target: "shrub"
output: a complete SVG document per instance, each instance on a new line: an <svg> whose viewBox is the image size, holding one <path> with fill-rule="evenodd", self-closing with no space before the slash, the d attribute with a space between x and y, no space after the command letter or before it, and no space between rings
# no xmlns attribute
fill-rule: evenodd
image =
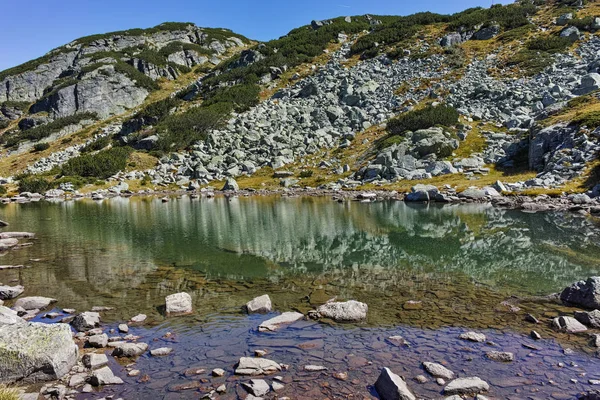
<svg viewBox="0 0 600 400"><path fill-rule="evenodd" d="M592 111L576 115L572 121L572 125L573 124L580 126L585 126L590 129L594 129L600 126L600 111Z"/></svg>
<svg viewBox="0 0 600 400"><path fill-rule="evenodd" d="M194 51L200 54L207 55L212 55L216 52L214 50L205 48L197 44L180 42L172 42L160 49L158 53L162 56L166 58L171 54L181 51L186 50Z"/></svg>
<svg viewBox="0 0 600 400"><path fill-rule="evenodd" d="M452 20L449 25L449 30L456 30L461 28L472 29L478 25L488 25L493 22L498 24L506 30L517 28L529 24L528 16L536 13L536 7L532 4L522 3L524 4L511 4L504 6L498 4L487 9L481 8L472 8L453 15Z"/></svg>
<svg viewBox="0 0 600 400"><path fill-rule="evenodd" d="M10 121L8 120L0 120L0 129L4 129L8 127L10 125Z"/></svg>
<svg viewBox="0 0 600 400"><path fill-rule="evenodd" d="M10 388L4 385L0 385L0 400L18 400L21 398L20 394L18 390L14 388Z"/></svg>
<svg viewBox="0 0 600 400"><path fill-rule="evenodd" d="M231 104L233 108L236 112L243 112L258 104L259 100L260 87L255 84L246 84L244 85L238 85L219 89L208 97L205 102L205 106L221 103Z"/></svg>
<svg viewBox="0 0 600 400"><path fill-rule="evenodd" d="M25 112L29 107L30 103L26 102L12 101L5 101L7 102L0 103L0 108L4 107L16 109Z"/></svg>
<svg viewBox="0 0 600 400"><path fill-rule="evenodd" d="M46 150L50 147L49 143L43 142L45 143L36 143L33 148L35 152L40 152Z"/></svg>
<svg viewBox="0 0 600 400"><path fill-rule="evenodd" d="M0 195L2 195L2 196L7 194L7 189L4 187L6 186L0 185Z"/></svg>
<svg viewBox="0 0 600 400"><path fill-rule="evenodd" d="M83 147L80 151L82 153L87 153L100 150L106 147L110 144L111 140L108 136L105 136L100 138L93 142Z"/></svg>
<svg viewBox="0 0 600 400"><path fill-rule="evenodd" d="M302 178L309 178L313 176L314 172L313 170L302 170L299 175L301 179Z"/></svg>
<svg viewBox="0 0 600 400"><path fill-rule="evenodd" d="M551 54L545 52L526 50L521 50L506 62L506 66L518 66L527 75L534 75L540 73L553 63L553 58Z"/></svg>
<svg viewBox="0 0 600 400"><path fill-rule="evenodd" d="M388 124L388 130L393 135L398 135L408 131L415 131L421 129L426 129L437 125L446 126L454 125L458 123L459 114L457 110L449 106L442 105L436 107L430 106L419 110L407 112L392 120Z"/></svg>
<svg viewBox="0 0 600 400"><path fill-rule="evenodd" d="M133 149L126 147L116 147L110 149L101 151L95 154L84 154L69 160L62 168L62 175L67 176L95 177L102 179L106 179L114 175L127 167L127 160Z"/></svg>
<svg viewBox="0 0 600 400"><path fill-rule="evenodd" d="M19 192L43 193L49 189L50 189L50 185L49 181L42 177L36 176L24 176L19 179Z"/></svg>
<svg viewBox="0 0 600 400"><path fill-rule="evenodd" d="M60 185L64 183L68 183L72 184L75 189L79 189L89 183L90 180L79 177L61 177L53 182L53 186L55 187L59 187Z"/></svg>
<svg viewBox="0 0 600 400"><path fill-rule="evenodd" d="M534 51L541 51L552 54L557 53L563 51L569 47L573 43L572 39L566 37L552 36L542 37L535 38L531 40L527 43L527 49Z"/></svg>

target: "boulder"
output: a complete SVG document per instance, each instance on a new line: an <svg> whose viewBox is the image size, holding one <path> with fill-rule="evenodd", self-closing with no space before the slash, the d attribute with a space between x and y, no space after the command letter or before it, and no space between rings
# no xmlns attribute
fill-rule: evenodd
<svg viewBox="0 0 600 400"><path fill-rule="evenodd" d="M495 37L500 33L501 29L500 25L494 24L489 26L481 28L480 30L474 33L473 38L475 40L487 40L491 39Z"/></svg>
<svg viewBox="0 0 600 400"><path fill-rule="evenodd" d="M193 311L192 302L191 296L187 293L181 292L183 293L178 293L167 296L165 300L166 304L166 311L167 315L172 314L188 314Z"/></svg>
<svg viewBox="0 0 600 400"><path fill-rule="evenodd" d="M20 286L0 286L0 300L8 300L16 298L24 292L24 287L19 285Z"/></svg>
<svg viewBox="0 0 600 400"><path fill-rule="evenodd" d="M17 312L11 309L4 306L0 305L0 327L4 325L22 324L26 322L25 320L19 317Z"/></svg>
<svg viewBox="0 0 600 400"><path fill-rule="evenodd" d="M409 389L405 381L399 376L395 374L388 368L383 368L375 384L375 388L381 400L417 400L414 395Z"/></svg>
<svg viewBox="0 0 600 400"><path fill-rule="evenodd" d="M260 379L253 379L248 382L242 383L242 386L250 393L254 396L260 397L266 395L270 391L270 387L268 383L264 380Z"/></svg>
<svg viewBox="0 0 600 400"><path fill-rule="evenodd" d="M451 371L440 364L431 362L423 362L423 366L428 373L434 377L438 378L442 378L448 380L452 380L455 376L454 372Z"/></svg>
<svg viewBox="0 0 600 400"><path fill-rule="evenodd" d="M88 344L92 347L99 348L103 348L107 346L108 344L108 336L105 334L101 334L97 335L89 336L88 340Z"/></svg>
<svg viewBox="0 0 600 400"><path fill-rule="evenodd" d="M78 349L73 340L70 326L63 324L25 323L27 324L0 325L0 383L12 383L18 381L25 383L31 383L59 379L69 372L72 367L77 363L78 355Z"/></svg>
<svg viewBox="0 0 600 400"><path fill-rule="evenodd" d="M151 350L150 353L152 356L156 357L170 355L168 354L172 353L173 349L168 347L161 347L163 348L159 348Z"/></svg>
<svg viewBox="0 0 600 400"><path fill-rule="evenodd" d="M276 317L270 319L260 324L258 330L262 332L272 332L280 329L283 325L287 325L297 321L305 317L302 313L294 312L285 312L280 315Z"/></svg>
<svg viewBox="0 0 600 400"><path fill-rule="evenodd" d="M225 183L222 189L222 191L237 191L239 190L239 186L234 178L227 178Z"/></svg>
<svg viewBox="0 0 600 400"><path fill-rule="evenodd" d="M514 361L514 354L509 352L490 351L486 353L486 357L491 360L501 362L510 362Z"/></svg>
<svg viewBox="0 0 600 400"><path fill-rule="evenodd" d="M581 96L592 92L600 89L600 74L595 72L586 75L582 77L579 85L574 91L574 93Z"/></svg>
<svg viewBox="0 0 600 400"><path fill-rule="evenodd" d="M85 332L95 328L95 327L99 326L100 321L100 317L99 313L95 312L83 312L76 316L71 323L74 329L80 332Z"/></svg>
<svg viewBox="0 0 600 400"><path fill-rule="evenodd" d="M569 26L564 29L560 32L560 37L563 37L568 38L574 41L580 40L581 34L578 28L573 26Z"/></svg>
<svg viewBox="0 0 600 400"><path fill-rule="evenodd" d="M563 316L555 318L552 322L552 326L557 329L569 333L577 333L587 331L586 327L573 317L568 317Z"/></svg>
<svg viewBox="0 0 600 400"><path fill-rule="evenodd" d="M474 342L479 342L481 343L486 341L486 337L484 334L473 332L467 332L460 335L459 338L463 340L466 340Z"/></svg>
<svg viewBox="0 0 600 400"><path fill-rule="evenodd" d="M591 277L584 281L579 281L564 289L559 297L566 304L578 306L589 309L600 309L600 277Z"/></svg>
<svg viewBox="0 0 600 400"><path fill-rule="evenodd" d="M82 358L82 362L85 367L91 369L97 369L102 367L108 365L108 359L106 355L102 354L91 353L89 354L85 354Z"/></svg>
<svg viewBox="0 0 600 400"><path fill-rule="evenodd" d="M444 394L450 395L473 394L477 394L483 392L487 392L489 389L489 384L478 377L467 377L465 378L459 378L452 381L444 388Z"/></svg>
<svg viewBox="0 0 600 400"><path fill-rule="evenodd" d="M458 194L459 199L460 198L464 198L472 200L482 200L487 198L487 196L486 191L476 188L469 188Z"/></svg>
<svg viewBox="0 0 600 400"><path fill-rule="evenodd" d="M248 375L252 376L257 375L266 375L275 373L281 371L282 367L274 361L268 359L262 358L257 358L241 357L235 370L235 374L240 375Z"/></svg>
<svg viewBox="0 0 600 400"><path fill-rule="evenodd" d="M419 184L412 187L410 193L405 197L405 201L410 202L427 202L434 199L439 193L439 189L432 185L427 185Z"/></svg>
<svg viewBox="0 0 600 400"><path fill-rule="evenodd" d="M573 18L573 13L566 13L559 16L556 21L556 25L563 26L567 25Z"/></svg>
<svg viewBox="0 0 600 400"><path fill-rule="evenodd" d="M600 310L594 310L590 312L575 312L574 317L581 323L589 327L594 328L600 328Z"/></svg>
<svg viewBox="0 0 600 400"><path fill-rule="evenodd" d="M325 318L329 318L335 321L342 322L346 322L361 321L367 319L368 304L352 300L345 302L331 302L324 304L317 308L317 311L320 316Z"/></svg>
<svg viewBox="0 0 600 400"><path fill-rule="evenodd" d="M256 313L267 313L272 311L272 304L269 295L265 294L265 295L257 297L250 301L245 305L245 309L249 314Z"/></svg>
<svg viewBox="0 0 600 400"><path fill-rule="evenodd" d="M146 352L148 348L148 344L144 343L122 343L117 347L113 350L112 355L116 357L130 357L130 358L139 356Z"/></svg>
<svg viewBox="0 0 600 400"><path fill-rule="evenodd" d="M450 47L458 45L462 43L463 41L462 36L458 33L457 32L453 32L453 33L448 34L441 39L440 44L443 47Z"/></svg>
<svg viewBox="0 0 600 400"><path fill-rule="evenodd" d="M115 376L111 369L107 366L106 366L99 369L95 370L89 380L89 383L95 386L109 385L118 384L122 384L124 383L122 379Z"/></svg>
<svg viewBox="0 0 600 400"><path fill-rule="evenodd" d="M42 310L46 308L51 304L57 301L56 299L38 296L33 296L31 297L26 297L18 299L15 303L15 307L20 307L26 310Z"/></svg>

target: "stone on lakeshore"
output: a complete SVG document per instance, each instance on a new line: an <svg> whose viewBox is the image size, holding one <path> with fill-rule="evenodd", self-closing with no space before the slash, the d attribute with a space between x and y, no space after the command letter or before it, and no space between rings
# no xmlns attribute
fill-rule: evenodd
<svg viewBox="0 0 600 400"><path fill-rule="evenodd" d="M261 379L253 379L248 382L242 383L242 386L250 393L255 396L260 397L266 395L270 391L270 387L266 381Z"/></svg>
<svg viewBox="0 0 600 400"><path fill-rule="evenodd" d="M165 301L166 303L166 311L167 315L172 314L188 314L193 311L192 302L191 296L187 293L182 292L182 293L173 294L166 297Z"/></svg>
<svg viewBox="0 0 600 400"><path fill-rule="evenodd" d="M227 178L225 183L222 189L222 191L239 191L239 186L234 178Z"/></svg>
<svg viewBox="0 0 600 400"><path fill-rule="evenodd" d="M102 367L108 365L108 357L104 354L91 353L85 354L82 358L82 362L85 367L91 369L97 369Z"/></svg>
<svg viewBox="0 0 600 400"><path fill-rule="evenodd" d="M560 296L561 301L570 305L578 306L589 309L600 309L600 277L591 277L584 281L579 281L564 289Z"/></svg>
<svg viewBox="0 0 600 400"><path fill-rule="evenodd" d="M73 388L76 387L81 386L85 384L88 377L87 373L79 373L72 375L69 380L68 386Z"/></svg>
<svg viewBox="0 0 600 400"><path fill-rule="evenodd" d="M225 370L224 370L220 368L215 368L217 369L213 369L212 374L215 377L221 377L225 375Z"/></svg>
<svg viewBox="0 0 600 400"><path fill-rule="evenodd" d="M112 370L107 366L101 368L94 371L89 379L89 383L95 386L122 384L124 383L122 379L115 376Z"/></svg>
<svg viewBox="0 0 600 400"><path fill-rule="evenodd" d="M26 310L42 310L46 308L51 304L57 301L56 299L39 296L32 296L30 297L25 297L18 299L15 303L15 307L20 307Z"/></svg>
<svg viewBox="0 0 600 400"><path fill-rule="evenodd" d="M433 185L429 185L417 184L411 188L411 192L405 196L405 201L410 202L427 202L435 198L436 195L439 194L439 189Z"/></svg>
<svg viewBox="0 0 600 400"><path fill-rule="evenodd" d="M151 355L156 357L161 356L165 356L170 354L173 350L172 348L164 347L163 348L159 348L151 350L150 353Z"/></svg>
<svg viewBox="0 0 600 400"><path fill-rule="evenodd" d="M279 382L273 382L271 386L273 391L277 392L283 390L285 387L285 385Z"/></svg>
<svg viewBox="0 0 600 400"><path fill-rule="evenodd" d="M83 312L76 316L71 323L74 329L80 332L85 332L93 329L98 326L100 322L100 315L96 312Z"/></svg>
<svg viewBox="0 0 600 400"><path fill-rule="evenodd" d="M467 377L465 378L459 378L452 381L444 388L444 393L448 395L475 394L489 391L489 384L478 377Z"/></svg>
<svg viewBox="0 0 600 400"><path fill-rule="evenodd" d="M118 357L136 357L142 355L148 348L148 344L144 343L122 343L113 350L112 355Z"/></svg>
<svg viewBox="0 0 600 400"><path fill-rule="evenodd" d="M399 376L395 374L388 368L383 368L378 379L375 384L375 388L381 400L416 400L416 398L409 389L405 381Z"/></svg>
<svg viewBox="0 0 600 400"><path fill-rule="evenodd" d="M510 362L514 361L514 354L510 352L491 351L486 353L486 357L491 360L501 362Z"/></svg>
<svg viewBox="0 0 600 400"><path fill-rule="evenodd" d="M442 365L437 363L429 362L423 362L423 366L428 373L434 377L439 378L450 380L454 379L455 375L454 373Z"/></svg>
<svg viewBox="0 0 600 400"><path fill-rule="evenodd" d="M485 342L487 337L483 334L474 332L468 332L460 335L459 338L463 340L466 340L474 342Z"/></svg>
<svg viewBox="0 0 600 400"><path fill-rule="evenodd" d="M577 333L587 331L586 327L574 318L572 317L561 316L556 318L552 321L552 326L557 329L569 333Z"/></svg>
<svg viewBox="0 0 600 400"><path fill-rule="evenodd" d="M5 325L23 324L27 322L19 316L17 312L9 308L0 305L0 326Z"/></svg>
<svg viewBox="0 0 600 400"><path fill-rule="evenodd" d="M306 365L304 368L305 371L312 372L316 372L325 371L329 368L323 366L313 365Z"/></svg>
<svg viewBox="0 0 600 400"><path fill-rule="evenodd" d="M267 313L272 311L272 304L269 295L266 294L255 298L247 303L245 306L246 311L250 314L255 313Z"/></svg>
<svg viewBox="0 0 600 400"><path fill-rule="evenodd" d="M260 324L258 330L262 332L271 332L275 331L279 329L284 325L290 324L304 318L304 316L302 313L294 312L285 312L280 315L276 317L270 319Z"/></svg>
<svg viewBox="0 0 600 400"><path fill-rule="evenodd" d="M263 358L257 358L241 357L235 370L235 374L240 375L266 375L275 373L282 370L281 365L271 360Z"/></svg>
<svg viewBox="0 0 600 400"><path fill-rule="evenodd" d="M127 333L129 332L129 328L127 324L119 324L118 328L119 332L123 333Z"/></svg>
<svg viewBox="0 0 600 400"><path fill-rule="evenodd" d="M24 287L19 285L17 286L0 286L0 300L8 300L16 298L24 292Z"/></svg>
<svg viewBox="0 0 600 400"><path fill-rule="evenodd" d="M144 314L139 314L131 318L131 322L137 323L141 323L145 321L147 318L148 317Z"/></svg>
<svg viewBox="0 0 600 400"><path fill-rule="evenodd" d="M590 312L575 312L574 316L578 321L587 326L593 328L600 328L600 310L594 310Z"/></svg>
<svg viewBox="0 0 600 400"><path fill-rule="evenodd" d="M12 383L18 381L25 383L29 383L59 379L69 372L77 362L78 356L78 349L73 340L70 327L64 324L25 323L25 324L0 325L0 383Z"/></svg>
<svg viewBox="0 0 600 400"><path fill-rule="evenodd" d="M105 334L101 334L97 335L89 336L88 340L88 344L92 347L99 348L103 348L107 346L108 344L108 336Z"/></svg>
<svg viewBox="0 0 600 400"><path fill-rule="evenodd" d="M35 233L25 232L3 232L1 233L0 234L0 239L30 239L35 237Z"/></svg>
<svg viewBox="0 0 600 400"><path fill-rule="evenodd" d="M368 304L352 300L345 302L333 302L327 303L317 308L318 314L322 317L329 318L338 322L348 322L361 321L367 319Z"/></svg>

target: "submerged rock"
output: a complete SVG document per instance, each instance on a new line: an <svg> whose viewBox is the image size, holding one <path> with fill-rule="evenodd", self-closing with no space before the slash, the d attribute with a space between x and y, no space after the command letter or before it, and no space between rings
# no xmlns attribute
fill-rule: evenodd
<svg viewBox="0 0 600 400"><path fill-rule="evenodd" d="M282 325L290 324L304 318L304 316L302 313L294 312L284 312L284 313L276 317L270 319L261 323L258 329L259 331L264 332L275 331L281 328Z"/></svg>
<svg viewBox="0 0 600 400"><path fill-rule="evenodd" d="M486 353L486 357L491 360L501 362L510 362L514 361L514 354L509 352L490 351Z"/></svg>
<svg viewBox="0 0 600 400"><path fill-rule="evenodd" d="M335 321L342 322L347 322L360 321L366 319L368 308L367 304L352 300L345 302L330 302L318 307L317 312L322 317L329 318Z"/></svg>
<svg viewBox="0 0 600 400"><path fill-rule="evenodd" d="M434 377L439 378L450 380L454 379L455 375L454 373L442 365L437 363L429 362L423 362L423 366L428 373Z"/></svg>
<svg viewBox="0 0 600 400"><path fill-rule="evenodd" d="M0 383L12 383L17 381L29 383L59 379L69 372L72 367L77 363L78 355L78 349L73 340L70 327L65 324L26 323L0 326Z"/></svg>
<svg viewBox="0 0 600 400"><path fill-rule="evenodd" d="M584 281L579 281L564 289L560 296L561 301L570 305L574 305L589 309L600 309L600 277L591 277Z"/></svg>
<svg viewBox="0 0 600 400"><path fill-rule="evenodd" d="M478 377L466 377L457 379L449 383L444 389L444 393L448 395L475 394L488 391L489 387L488 383L484 381Z"/></svg>
<svg viewBox="0 0 600 400"><path fill-rule="evenodd" d="M256 358L242 357L239 361L236 369L234 374L241 375L266 375L274 373L281 371L282 367L274 361L268 359L262 358Z"/></svg>
<svg viewBox="0 0 600 400"><path fill-rule="evenodd" d="M479 342L481 343L486 341L486 337L484 334L473 332L468 332L460 335L459 338L463 340L466 340L474 342Z"/></svg>
<svg viewBox="0 0 600 400"><path fill-rule="evenodd" d="M141 355L148 350L148 344L144 343L123 343L117 347L113 350L112 355L118 357L136 357Z"/></svg>
<svg viewBox="0 0 600 400"><path fill-rule="evenodd" d="M375 384L375 388L381 400L416 400L416 398L409 389L405 381L399 376L395 374L388 368L383 368L378 379Z"/></svg>
<svg viewBox="0 0 600 400"><path fill-rule="evenodd" d="M267 313L272 311L272 304L269 295L265 294L265 295L257 297L250 301L245 305L245 309L249 314L256 313Z"/></svg>

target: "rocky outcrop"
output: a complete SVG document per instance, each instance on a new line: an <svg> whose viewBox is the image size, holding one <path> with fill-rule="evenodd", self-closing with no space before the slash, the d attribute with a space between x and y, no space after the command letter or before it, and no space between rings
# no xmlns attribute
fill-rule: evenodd
<svg viewBox="0 0 600 400"><path fill-rule="evenodd" d="M102 120L112 115L119 114L140 104L144 101L149 93L147 89L138 87L135 81L123 74L116 71L114 65L104 65L93 71L84 75L78 83L61 89L32 106L31 111L35 113L42 112L47 112L55 118L65 117L78 113L89 112L96 113Z"/></svg>
<svg viewBox="0 0 600 400"><path fill-rule="evenodd" d="M560 295L560 299L567 304L578 306L589 309L600 309L600 277L591 277L584 281L579 281L564 289Z"/></svg>
<svg viewBox="0 0 600 400"><path fill-rule="evenodd" d="M18 381L30 383L58 379L65 375L77 363L78 349L73 340L69 326L64 324L52 324L29 323L25 324L0 325L0 383L11 383Z"/></svg>

